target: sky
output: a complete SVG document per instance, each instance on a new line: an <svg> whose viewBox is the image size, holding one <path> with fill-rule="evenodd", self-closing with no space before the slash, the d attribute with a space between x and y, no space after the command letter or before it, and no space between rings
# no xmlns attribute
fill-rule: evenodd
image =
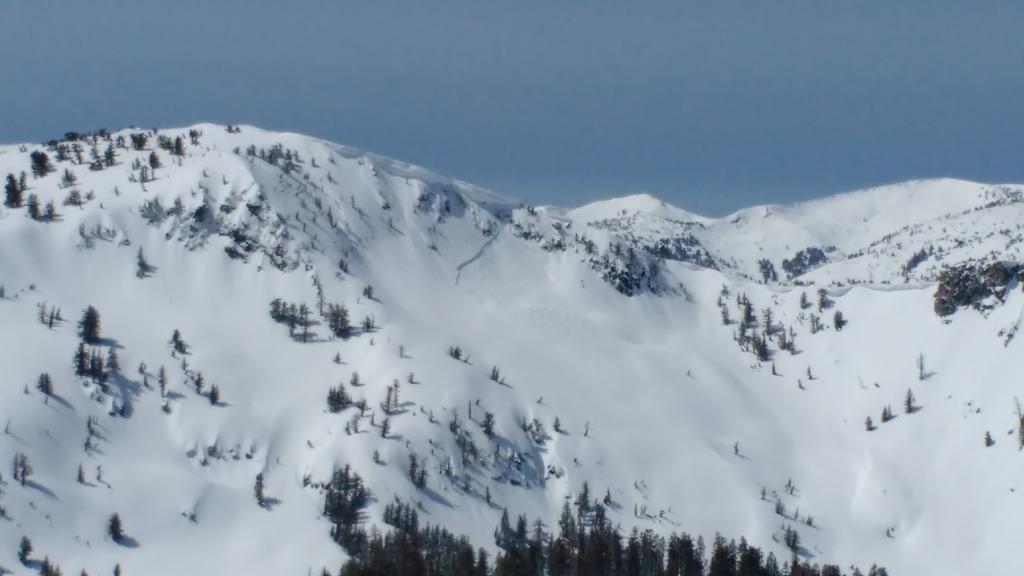
<svg viewBox="0 0 1024 576"><path fill-rule="evenodd" d="M993 182L1024 182L1021 137L1024 133L1024 3L999 1L893 0L518 1L394 0L353 1L183 0L3 0L0 4L0 142L42 141L67 132L134 125L168 127L204 121L255 124L266 128L306 133L412 162L534 204L570 205L643 191L698 213L720 216L748 205L791 202L911 178L950 176Z"/></svg>

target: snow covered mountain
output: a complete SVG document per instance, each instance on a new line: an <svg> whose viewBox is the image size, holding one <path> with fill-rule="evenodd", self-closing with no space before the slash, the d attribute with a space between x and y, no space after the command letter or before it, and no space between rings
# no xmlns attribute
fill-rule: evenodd
<svg viewBox="0 0 1024 576"><path fill-rule="evenodd" d="M884 565L894 574L1013 574L1024 483L1015 370L1022 346L1013 338L1024 314L1017 267L992 263L1021 261L1024 187L945 180L914 181L788 206L761 206L718 219L701 217L642 194L572 209L525 205L414 166L301 135L205 124L182 129L76 135L43 145L0 146L0 177L6 176L8 206L0 207L0 421L0 461L14 464L0 482L0 572L30 573L46 555L67 573L107 574L116 563L128 574L289 574L338 569L347 557L325 516L325 487L335 470L349 464L372 493L361 523L385 529L385 507L397 498L418 508L421 521L444 527L493 553L501 512L541 519L554 537L562 504L586 489L626 536L633 529L735 537L789 561L786 532L799 533L798 558L842 567ZM90 305L99 313L99 334L82 333L79 321ZM109 537L108 520L116 512L128 536L116 542ZM35 546L28 563L17 558L23 535Z"/></svg>

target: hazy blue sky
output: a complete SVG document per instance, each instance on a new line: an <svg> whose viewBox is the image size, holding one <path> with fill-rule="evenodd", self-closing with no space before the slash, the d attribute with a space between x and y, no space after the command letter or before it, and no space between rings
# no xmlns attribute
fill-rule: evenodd
<svg viewBox="0 0 1024 576"><path fill-rule="evenodd" d="M860 1L711 0L694 2L558 1L227 1L83 1L1 0L0 5L0 141L43 140L67 131L129 125L168 126L203 121L246 123L312 134L418 163L534 203L574 204L643 189L699 213L722 214L753 203L786 202L893 180L948 175L991 181L1024 181L1021 141L1024 131L1024 2L895 0Z"/></svg>

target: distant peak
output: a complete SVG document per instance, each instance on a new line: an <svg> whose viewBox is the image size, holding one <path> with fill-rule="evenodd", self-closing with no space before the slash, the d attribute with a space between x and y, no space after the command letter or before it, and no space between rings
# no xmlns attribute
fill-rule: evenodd
<svg viewBox="0 0 1024 576"><path fill-rule="evenodd" d="M574 218L591 221L618 218L638 214L642 214L682 221L704 221L702 217L670 204L648 193L641 192L616 198L596 201L569 211Z"/></svg>

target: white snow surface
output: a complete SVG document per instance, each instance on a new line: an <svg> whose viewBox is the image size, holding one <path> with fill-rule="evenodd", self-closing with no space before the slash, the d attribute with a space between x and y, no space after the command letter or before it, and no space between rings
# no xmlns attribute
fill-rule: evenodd
<svg viewBox="0 0 1024 576"><path fill-rule="evenodd" d="M796 526L812 562L885 566L894 574L1015 574L1024 502L1024 457L1016 442L1019 340L1000 337L1024 316L1024 293L1012 289L1004 304L985 313L962 310L945 322L931 310L935 277L946 264L1019 258L1024 188L950 180L912 181L793 205L754 207L720 219L700 217L643 194L577 208L531 207L417 167L305 136L203 124L197 146L188 141L188 128L158 132L186 138L186 154L180 159L162 150L155 180L140 184L132 162L146 162L157 137L142 151L118 149L118 165L98 171L68 161L40 180L29 176L29 192L57 204L59 220L34 222L23 208L0 207L0 367L2 494L0 568L28 574L15 555L22 534L68 573L108 573L117 562L130 574L293 574L339 567L346 555L330 537L321 494L302 480L325 481L334 467L350 463L374 493L366 521L378 525L384 504L396 497L420 504L423 522L443 525L491 549L502 507L553 524L562 503L587 481L595 497L609 489L615 503L609 516L623 527L739 537L787 559L778 535L783 524ZM662 290L621 295L588 262L575 236L593 238L599 255L617 243L641 248L660 239L691 237L714 264L659 259ZM773 349L775 369L738 348L716 305L723 286L734 318L738 292L795 331L799 355ZM328 301L346 304L355 322L372 314L378 329L337 340L317 324L312 342L302 343L267 315L273 297L317 307L316 276ZM106 394L72 372L79 317L88 304L101 311L104 347L117 346L121 368ZM357 435L344 432L356 410L331 415L325 401L328 387L347 382L355 371L367 385L347 391L367 399L379 426L386 385L400 381L402 407L386 440L366 417ZM823 331L812 335L799 296L814 298L822 286L850 323L838 332L826 310ZM790 279L781 262L809 247L828 247L829 262ZM464 466L447 424L456 412L481 450L480 461ZM0 146L0 176L29 170L29 154L43 145ZM299 153L290 173L245 152L277 144ZM405 474L410 451L428 460L428 489L418 490ZM17 452L27 454L35 471L27 487L13 481L9 466ZM130 546L114 544L106 534L106 519L115 511L123 518ZM222 391L217 407L189 387L195 371ZM167 344L174 328L188 341L187 372ZM51 330L36 319L41 305L60 308L65 321ZM801 519L813 516L815 528L775 514L773 492ZM169 413L164 413L155 375L162 365L169 375ZM542 422L549 437L539 442L519 428L523 417ZM256 506L252 482L262 471L271 509ZM495 414L497 441L487 439L478 423L486 410ZM52 375L56 396L48 399L34 387L42 371ZM99 421L95 450L84 451L87 418ZM757 266L762 258L774 263L779 279L764 282ZM256 248L235 259L225 250L250 237ZM138 249L156 269L147 278L136 277ZM82 207L61 204L71 188L91 197ZM142 206L157 198L163 217L147 223ZM901 402L910 387L921 409L905 415ZM906 261L924 248L932 255L908 272ZM920 382L915 361L921 353L932 376ZM467 364L448 357L450 344L469 354ZM79 178L72 188L59 184L65 167ZM892 405L896 419L880 423L884 405ZM507 463L513 449L521 458L519 470ZM487 377L497 365L505 384ZM75 482L81 464L88 484ZM450 458L453 478L440 472ZM997 443L983 447L986 430ZM866 415L879 429L865 431Z"/></svg>

